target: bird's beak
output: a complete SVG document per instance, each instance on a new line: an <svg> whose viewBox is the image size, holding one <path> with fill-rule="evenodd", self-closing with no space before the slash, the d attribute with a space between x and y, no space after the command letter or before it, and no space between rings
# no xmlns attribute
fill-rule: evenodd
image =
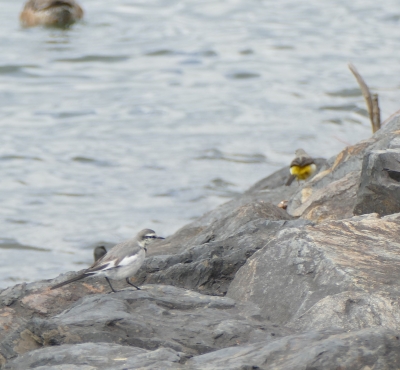
<svg viewBox="0 0 400 370"><path fill-rule="evenodd" d="M160 240L166 239L164 237L160 237L158 235L156 239L162 239Z"/></svg>

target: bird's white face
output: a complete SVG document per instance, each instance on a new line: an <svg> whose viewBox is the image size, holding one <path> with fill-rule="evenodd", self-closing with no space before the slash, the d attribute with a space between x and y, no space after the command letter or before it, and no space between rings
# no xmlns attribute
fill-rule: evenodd
<svg viewBox="0 0 400 370"><path fill-rule="evenodd" d="M154 233L148 233L143 236L142 239L139 243L140 244L142 248L144 248L150 243L158 238L156 234Z"/></svg>

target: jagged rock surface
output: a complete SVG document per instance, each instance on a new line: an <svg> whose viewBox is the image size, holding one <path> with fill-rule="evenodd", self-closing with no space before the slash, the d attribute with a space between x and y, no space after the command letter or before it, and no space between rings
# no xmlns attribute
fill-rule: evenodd
<svg viewBox="0 0 400 370"><path fill-rule="evenodd" d="M400 365L400 341L399 333L391 330L380 328L378 329L365 329L353 332L340 332L328 331L316 332L312 331L301 335L286 337L270 343L263 342L221 350L193 358L187 362L187 368L195 370L248 370L252 369L307 370L345 370L368 369L381 370L398 369Z"/></svg>
<svg viewBox="0 0 400 370"><path fill-rule="evenodd" d="M148 351L140 348L107 343L82 343L84 344L65 345L44 348L21 356L7 364L3 369L16 370L38 369L43 370L104 370L113 369L117 370L132 369L146 369L150 370L159 369L181 369L180 361L182 360L181 355L174 350L162 348L152 351Z"/></svg>
<svg viewBox="0 0 400 370"><path fill-rule="evenodd" d="M319 173L301 185L284 186L289 168L283 169L256 184L241 196L221 206L181 229L164 241L149 247L149 256L133 282L144 285L142 290L127 289L115 294L108 294L109 288L103 279L93 279L74 283L56 290L48 289L55 283L70 277L75 273L64 274L54 280L17 285L0 292L0 364L6 369L78 369L82 370L139 368L148 369L232 370L261 369L347 370L362 369L400 369L400 311L399 307L400 279L400 215L390 202L380 214L390 214L381 218L376 214L353 216L354 207L373 180L361 172L363 159L400 149L400 114L397 113L370 139L345 149L337 156L326 161L318 160ZM395 181L397 169L392 174L384 173L377 181L381 184L387 181L388 196L393 196L389 181ZM284 199L289 200L287 212L275 206ZM117 289L126 288L124 281L116 284ZM359 214L370 211L363 207Z"/></svg>
<svg viewBox="0 0 400 370"><path fill-rule="evenodd" d="M258 307L251 304L238 304L230 298L209 296L170 286L147 285L141 290L128 289L112 294L101 294L84 297L60 314L46 318L33 317L2 341L2 352L10 358L27 348L37 348L60 345L98 342L105 343L115 343L126 346L138 347L149 350L160 348L167 348L190 355L200 354L243 343L271 340L288 333L288 329L281 329L265 321L259 322L260 314Z"/></svg>
<svg viewBox="0 0 400 370"><path fill-rule="evenodd" d="M239 271L229 288L227 296L239 301L256 303L261 309L265 318L303 331L336 327L348 330L355 330L379 325L400 331L400 312L398 298L400 286L400 214L380 218L372 215L339 221L329 221L316 225L284 230L275 238L271 239L267 246L253 255Z"/></svg>

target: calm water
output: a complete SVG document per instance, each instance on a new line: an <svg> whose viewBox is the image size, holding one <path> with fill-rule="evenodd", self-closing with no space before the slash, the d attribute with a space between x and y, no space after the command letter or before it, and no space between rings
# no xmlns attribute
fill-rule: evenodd
<svg viewBox="0 0 400 370"><path fill-rule="evenodd" d="M329 157L347 145L369 137L371 131L363 100L346 63L352 60L374 91L379 93L383 119L399 108L400 88L400 10L395 0L320 1L204 0L179 1L167 0L81 0L86 13L85 21L66 31L39 28L26 30L19 28L18 14L24 3L19 0L0 0L0 124L1 134L0 157L0 288L20 282L55 277L61 272L80 269L92 262L92 246L101 241L118 242L134 235L140 228L149 227L165 236L249 187L256 181L290 162L297 147L304 147L311 155Z"/></svg>

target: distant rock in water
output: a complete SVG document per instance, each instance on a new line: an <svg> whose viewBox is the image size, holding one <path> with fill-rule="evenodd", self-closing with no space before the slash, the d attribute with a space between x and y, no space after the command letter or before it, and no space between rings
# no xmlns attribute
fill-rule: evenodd
<svg viewBox="0 0 400 370"><path fill-rule="evenodd" d="M97 246L94 250L94 260L95 262L104 256L107 252L106 248L103 246Z"/></svg>
<svg viewBox="0 0 400 370"><path fill-rule="evenodd" d="M69 26L83 18L83 11L79 4L73 0L28 0L23 9L20 15L20 19L22 26L27 27L41 26L60 27L64 28Z"/></svg>

